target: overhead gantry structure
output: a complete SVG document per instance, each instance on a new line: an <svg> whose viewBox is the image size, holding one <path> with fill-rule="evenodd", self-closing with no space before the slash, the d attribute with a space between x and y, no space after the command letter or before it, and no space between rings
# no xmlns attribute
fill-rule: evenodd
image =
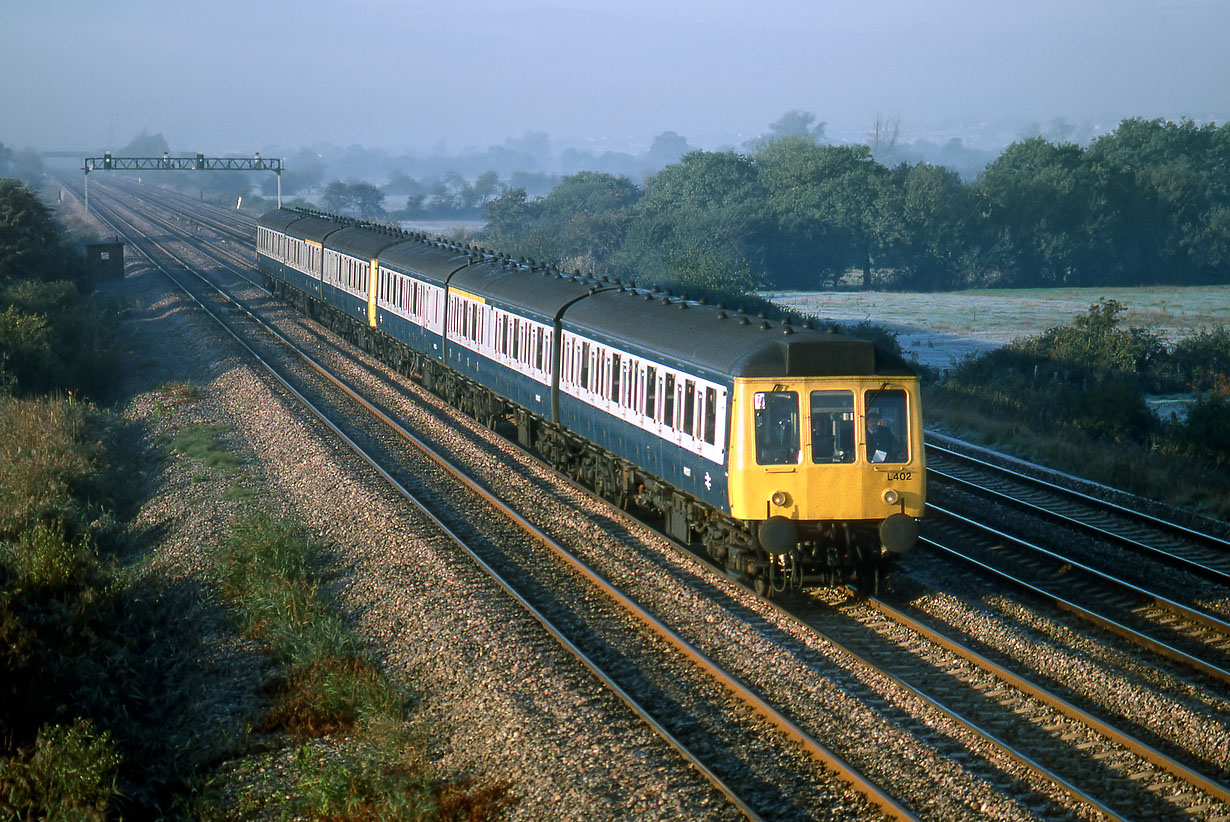
<svg viewBox="0 0 1230 822"><path fill-rule="evenodd" d="M159 157L113 157L109 151L101 157L88 157L83 159L83 169L85 176L85 207L88 212L88 182L90 173L96 171L124 171L128 170L171 171L273 171L277 176L277 197L278 207L282 207L281 178L283 164L280 158L262 158L258 151L252 158L222 157L207 157L200 153L193 157L173 157L166 153Z"/></svg>

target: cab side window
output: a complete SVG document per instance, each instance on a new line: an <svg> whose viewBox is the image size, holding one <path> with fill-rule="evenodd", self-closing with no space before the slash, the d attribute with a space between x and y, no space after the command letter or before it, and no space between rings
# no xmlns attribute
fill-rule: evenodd
<svg viewBox="0 0 1230 822"><path fill-rule="evenodd" d="M757 463L763 465L785 465L798 463L800 451L799 424L800 414L798 392L756 392L753 397L756 456Z"/></svg>

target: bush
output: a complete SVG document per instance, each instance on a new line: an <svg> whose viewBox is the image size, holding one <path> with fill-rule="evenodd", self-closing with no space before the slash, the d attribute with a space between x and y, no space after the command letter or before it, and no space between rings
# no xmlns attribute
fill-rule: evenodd
<svg viewBox="0 0 1230 822"><path fill-rule="evenodd" d="M118 331L118 312L81 292L72 282L63 281L21 280L0 290L0 368L18 393L27 394L51 391L74 391L97 397L105 396L116 386L116 366L122 355L122 336Z"/></svg>
<svg viewBox="0 0 1230 822"><path fill-rule="evenodd" d="M121 759L109 734L96 731L90 722L80 719L69 726L43 726L32 748L20 751L14 756L0 759L0 810L7 820L105 820L110 802L115 792L117 774Z"/></svg>
<svg viewBox="0 0 1230 822"><path fill-rule="evenodd" d="M1162 372L1169 382L1197 391L1216 390L1219 384L1225 382L1230 374L1230 327L1223 326L1212 329L1205 329L1176 343L1162 367Z"/></svg>
<svg viewBox="0 0 1230 822"><path fill-rule="evenodd" d="M1173 440L1179 448L1191 455L1210 460L1219 466L1230 465L1230 396L1223 394L1215 394L1202 398L1189 408L1186 418L1174 428Z"/></svg>

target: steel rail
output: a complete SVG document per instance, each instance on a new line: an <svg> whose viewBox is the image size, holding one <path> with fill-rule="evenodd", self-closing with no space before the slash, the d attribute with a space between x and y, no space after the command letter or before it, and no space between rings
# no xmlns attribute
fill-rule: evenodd
<svg viewBox="0 0 1230 822"><path fill-rule="evenodd" d="M605 578L500 500L492 491L457 467L355 391L240 303L219 290L223 299L247 315L278 341L287 346L308 365L436 463L496 507L525 531L548 547L619 606L635 617L707 673L732 694L800 747L815 761L832 771L892 819L917 820L916 816L859 771L774 708L739 679L725 671L698 649L608 582ZM403 487L331 422L319 418L386 479L401 491ZM655 721L655 727L666 740L708 777L708 769ZM715 786L743 811L746 805L714 774ZM275 372L275 377L308 407L312 404ZM273 369L240 339L241 344L268 369ZM490 567L463 545L462 549L476 558L486 570ZM192 297L205 310L220 324L220 319ZM167 254L190 270L189 266L162 248ZM755 813L748 807L744 812L756 819ZM227 332L239 339L229 328Z"/></svg>
<svg viewBox="0 0 1230 822"><path fill-rule="evenodd" d="M1063 563L1111 585L1148 599L1159 607L1230 636L1230 624L1213 614L1181 603L1082 563L1076 560L1001 531L939 506L928 503L928 510L942 515L987 534L1009 541L1029 551ZM1007 578L1015 580L1011 575L997 571ZM961 553L951 549L945 549L955 554Z"/></svg>
<svg viewBox="0 0 1230 822"><path fill-rule="evenodd" d="M990 744L1027 769L1050 781L1073 798L1090 806L1111 819L1127 821L1124 817L1065 778L998 736L887 669L805 621L778 603L769 603L783 618L830 643L858 663L866 666L898 687L927 704L944 716ZM910 629L914 629L911 623L897 618L895 611L876 598L867 598L867 602L883 615Z"/></svg>
<svg viewBox="0 0 1230 822"><path fill-rule="evenodd" d="M962 552L925 537L920 537L920 542L1012 584L1051 601L1056 606L1159 655L1202 672L1225 683L1230 683L1230 672L1202 660L1157 639L1141 633L1110 618L1082 606L1068 599L973 558Z"/></svg>
<svg viewBox="0 0 1230 822"><path fill-rule="evenodd" d="M927 470L929 475L942 478L948 482L968 488L985 495L1040 514L1052 519L1142 551L1164 561L1213 578L1224 583L1230 583L1230 571L1209 566L1199 561L1141 541L1129 536L1030 501L1026 500L929 466Z"/></svg>
<svg viewBox="0 0 1230 822"><path fill-rule="evenodd" d="M1230 541L1159 517L1106 500L1001 466L945 447L928 441L925 446L961 461L965 461L994 472L1006 474L1017 480L1053 491L1065 496L1076 498L1093 506L1114 512L1123 516L1141 521L1160 529L1172 531L1194 540L1207 542L1219 548L1230 551Z"/></svg>
<svg viewBox="0 0 1230 822"><path fill-rule="evenodd" d="M879 599L870 598L869 602L880 612L1000 679L1070 718L1083 724L1161 769L1223 802L1230 802L1230 788L1163 753L1128 733L1122 731L1039 685L994 662Z"/></svg>

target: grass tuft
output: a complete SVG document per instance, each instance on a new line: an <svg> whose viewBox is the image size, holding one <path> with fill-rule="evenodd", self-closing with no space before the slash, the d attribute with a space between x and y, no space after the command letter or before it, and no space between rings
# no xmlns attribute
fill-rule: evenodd
<svg viewBox="0 0 1230 822"><path fill-rule="evenodd" d="M210 468L218 468L228 472L236 471L239 459L226 447L223 436L231 430L228 426L208 424L195 424L186 427L173 437L170 444L172 449L200 461Z"/></svg>
<svg viewBox="0 0 1230 822"><path fill-rule="evenodd" d="M0 809L7 820L106 820L110 801L115 792L117 774L121 760L109 733L96 731L91 722L80 719L68 726L43 726L32 748L18 751L13 757L0 758Z"/></svg>

